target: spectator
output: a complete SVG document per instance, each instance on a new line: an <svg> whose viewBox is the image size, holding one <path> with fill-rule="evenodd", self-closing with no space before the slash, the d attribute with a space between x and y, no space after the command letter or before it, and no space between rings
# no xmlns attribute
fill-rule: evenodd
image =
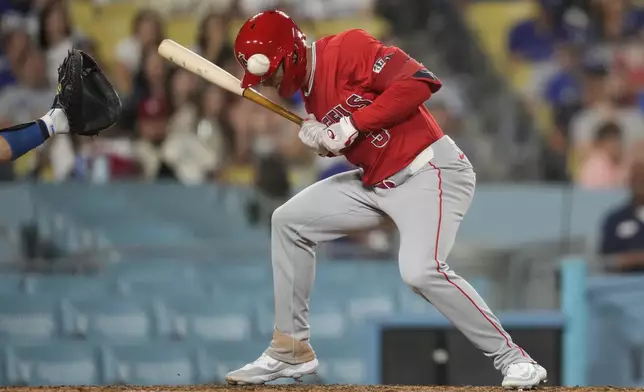
<svg viewBox="0 0 644 392"><path fill-rule="evenodd" d="M139 103L139 111L138 126L140 139L137 143L138 156L144 173L144 178L149 181L158 180L178 180L187 184L200 183L212 176L218 162L211 150L204 146L192 132L168 132L168 106L162 98L151 97Z"/></svg>
<svg viewBox="0 0 644 392"><path fill-rule="evenodd" d="M592 147L595 131L604 123L608 121L615 122L621 128L625 146L636 146L644 140L644 114L634 106L624 105L621 101L623 84L619 83L617 75L612 75L613 80L612 84L608 68L603 64L588 63L586 67L582 96L583 109L576 113L570 121L570 129L571 147L582 161ZM635 151L626 151L627 155Z"/></svg>
<svg viewBox="0 0 644 392"><path fill-rule="evenodd" d="M124 137L103 137L92 139L76 135L70 135L69 146L75 153L73 169L67 179L82 182L102 183L108 181L139 178L141 169L136 158L131 141Z"/></svg>
<svg viewBox="0 0 644 392"><path fill-rule="evenodd" d="M602 236L600 254L604 257L606 270L612 272L644 272L644 162L639 160L631 167L630 182L631 198L628 203L610 212L605 219L602 228Z"/></svg>
<svg viewBox="0 0 644 392"><path fill-rule="evenodd" d="M40 13L39 24L39 45L41 49L45 51L47 62L47 77L51 85L56 85L58 76L58 68L70 50L74 47L75 39L71 20L65 3L61 0L51 0Z"/></svg>
<svg viewBox="0 0 644 392"><path fill-rule="evenodd" d="M115 51L116 62L115 75L115 84L119 91L127 94L131 91L133 78L140 70L140 65L143 64L142 58L145 51L150 47L156 48L165 36L165 27L162 18L156 11L148 9L143 9L138 12L133 21L131 35L117 44Z"/></svg>
<svg viewBox="0 0 644 392"><path fill-rule="evenodd" d="M445 134L451 137L467 156L474 166L480 168L477 172L477 176L484 177L492 173L487 170L494 171L494 165L498 165L498 160L494 153L492 141L484 136L473 127L467 127L465 120L466 105L458 90L453 88L451 83L446 83L439 93L431 97L425 104L430 111L432 115Z"/></svg>
<svg viewBox="0 0 644 392"><path fill-rule="evenodd" d="M547 142L542 148L544 161L543 159L542 171L544 179L549 182L569 182L571 178L569 171L569 148L570 144L569 139L569 126L571 119L581 108L580 102L576 104L557 106L553 108L552 116L553 128L547 138Z"/></svg>
<svg viewBox="0 0 644 392"><path fill-rule="evenodd" d="M600 127L595 138L593 148L582 164L580 171L578 182L582 187L593 189L597 189L618 188L626 185L627 175L627 165L623 148L623 142L621 130L617 124L608 122Z"/></svg>
<svg viewBox="0 0 644 392"><path fill-rule="evenodd" d="M46 76L46 67L44 55L35 49L31 49L25 56L24 62L17 73L18 83L4 88L0 93L0 125L3 127L31 121L34 118L38 118L49 109L52 103L55 92L49 85Z"/></svg>
<svg viewBox="0 0 644 392"><path fill-rule="evenodd" d="M22 29L14 29L3 35L3 54L0 58L0 91L3 87L17 83L17 72L22 69L25 58L31 47L30 38L27 32Z"/></svg>
<svg viewBox="0 0 644 392"><path fill-rule="evenodd" d="M356 167L352 164L343 156L336 157L317 157L315 163L316 168L318 172L317 180L322 180L326 178L330 177L334 175L355 169Z"/></svg>
<svg viewBox="0 0 644 392"><path fill-rule="evenodd" d="M156 48L150 47L143 52L140 65L137 72L134 77L131 94L127 96L123 103L123 112L121 117L122 127L130 129L134 128L139 108L141 102L151 97L158 98L165 100L167 96L166 92L170 70L169 63L158 54Z"/></svg>
<svg viewBox="0 0 644 392"><path fill-rule="evenodd" d="M99 50L99 45L97 41L89 37L81 37L76 41L75 46L76 48L85 52L94 58L99 65L107 74L112 74L106 67L101 54Z"/></svg>
<svg viewBox="0 0 644 392"><path fill-rule="evenodd" d="M158 54L157 49L153 47L149 47L144 52L139 69L134 79L133 92L131 96L137 104L145 99L152 97L159 98L165 98L167 91L167 82L170 72L170 68L167 61Z"/></svg>
<svg viewBox="0 0 644 392"><path fill-rule="evenodd" d="M0 2L0 27L3 33L18 28L25 30L30 36L36 36L38 32L38 14L40 10L39 7L42 0L38 1L30 0L12 0Z"/></svg>
<svg viewBox="0 0 644 392"><path fill-rule="evenodd" d="M518 22L509 32L508 41L508 51L510 55L510 73L514 71L520 64L531 64L533 73L532 86L541 86L552 75L556 68L553 59L556 44L566 40L565 31L561 25L556 24L548 4L548 0L532 0L537 14L532 18Z"/></svg>
<svg viewBox="0 0 644 392"><path fill-rule="evenodd" d="M327 20L336 18L340 19L345 18L368 17L372 17L374 13L375 0L355 0L351 1L341 0L310 0L305 2L299 1L292 2L293 14L303 19L318 20Z"/></svg>
<svg viewBox="0 0 644 392"><path fill-rule="evenodd" d="M553 76L547 81L544 91L544 100L555 110L564 107L577 106L581 100L582 69L581 64L581 48L571 44L561 44L556 48L555 57L557 64L557 70Z"/></svg>
<svg viewBox="0 0 644 392"><path fill-rule="evenodd" d="M162 98L154 97L150 97L141 101L138 105L137 119L138 131L137 151L145 180L150 181L168 179L177 180L176 172L163 160L161 149L162 146L167 137L167 105Z"/></svg>
<svg viewBox="0 0 644 392"><path fill-rule="evenodd" d="M173 68L168 77L168 85L165 89L167 94L165 100L168 104L169 118L169 132L183 131L194 132L197 119L196 91L197 85L197 77L192 73L182 68Z"/></svg>
<svg viewBox="0 0 644 392"><path fill-rule="evenodd" d="M249 201L248 210L250 222L264 224L270 231L270 218L275 210L281 205L288 200L291 195L291 185L288 173L287 163L282 155L275 153L270 153L257 157L255 164L254 198Z"/></svg>
<svg viewBox="0 0 644 392"><path fill-rule="evenodd" d="M196 131L198 139L211 150L218 158L222 165L231 160L231 153L234 149L234 131L224 115L225 101L228 97L225 91L217 86L212 85L208 85L201 93L197 115L198 119Z"/></svg>
<svg viewBox="0 0 644 392"><path fill-rule="evenodd" d="M591 18L591 30L592 38L596 44L603 45L608 45L619 44L625 38L637 34L644 25L644 13L640 10L632 6L632 1L628 0L598 0L593 2L589 10Z"/></svg>
<svg viewBox="0 0 644 392"><path fill-rule="evenodd" d="M556 49L557 72L548 80L543 92L543 98L550 110L552 128L547 137L547 143L544 147L544 153L545 161L543 167L545 176L547 181L569 181L567 164L569 143L569 126L571 119L582 107L582 97L584 83L591 73L586 73L582 60L583 52L580 46L572 44L561 44Z"/></svg>
<svg viewBox="0 0 644 392"><path fill-rule="evenodd" d="M235 5L238 9L244 19L250 16L269 9L278 9L286 11L288 13L288 9L291 4L294 3L293 0L237 0Z"/></svg>
<svg viewBox="0 0 644 392"><path fill-rule="evenodd" d="M615 50L613 59L613 64L615 71L621 74L629 87L629 93L635 103L638 95L644 92L644 28L638 34L634 34L624 39L620 45Z"/></svg>
<svg viewBox="0 0 644 392"><path fill-rule="evenodd" d="M229 40L229 24L226 19L226 17L215 12L212 12L202 19L198 31L197 41L195 47L195 52L199 54L203 57L216 64L221 65L230 58L234 58L233 49Z"/></svg>

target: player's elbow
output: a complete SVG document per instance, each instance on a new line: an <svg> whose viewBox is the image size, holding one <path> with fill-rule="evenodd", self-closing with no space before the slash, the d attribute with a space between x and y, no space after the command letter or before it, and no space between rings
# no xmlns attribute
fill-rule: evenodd
<svg viewBox="0 0 644 392"><path fill-rule="evenodd" d="M416 81L417 84L415 97L418 104L417 106L422 104L431 98L431 97L440 87L428 82L420 81Z"/></svg>
<svg viewBox="0 0 644 392"><path fill-rule="evenodd" d="M432 84L424 80L409 78L411 79L401 80L396 88L398 89L397 100L402 103L401 111L411 113L419 106L425 103L432 95L434 91Z"/></svg>

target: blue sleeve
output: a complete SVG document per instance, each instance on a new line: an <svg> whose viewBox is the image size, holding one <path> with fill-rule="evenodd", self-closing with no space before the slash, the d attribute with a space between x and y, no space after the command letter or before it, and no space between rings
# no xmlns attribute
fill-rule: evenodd
<svg viewBox="0 0 644 392"><path fill-rule="evenodd" d="M543 99L552 105L557 103L558 99L557 99L559 87L559 75L555 75L549 79L546 84L543 95Z"/></svg>
<svg viewBox="0 0 644 392"><path fill-rule="evenodd" d="M614 220L612 214L607 217L602 227L601 254L606 255L617 253L619 249L618 240L615 235L616 229L615 218Z"/></svg>
<svg viewBox="0 0 644 392"><path fill-rule="evenodd" d="M18 125L0 130L0 136L4 138L11 150L12 155L11 159L12 161L32 150L44 143L50 136L46 124L41 120Z"/></svg>
<svg viewBox="0 0 644 392"><path fill-rule="evenodd" d="M524 36L523 38L525 27L525 21L521 21L513 26L510 31L508 35L508 48L507 48L510 53L514 53L519 52L524 41Z"/></svg>

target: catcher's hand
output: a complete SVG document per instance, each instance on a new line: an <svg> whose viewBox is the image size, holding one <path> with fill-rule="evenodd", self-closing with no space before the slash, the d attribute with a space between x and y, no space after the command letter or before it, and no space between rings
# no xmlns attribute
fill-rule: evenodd
<svg viewBox="0 0 644 392"><path fill-rule="evenodd" d="M90 55L80 50L72 49L58 69L58 88L53 107L62 109L67 117L71 133L87 136L93 136L115 124L121 114L122 106L117 93L96 62Z"/></svg>

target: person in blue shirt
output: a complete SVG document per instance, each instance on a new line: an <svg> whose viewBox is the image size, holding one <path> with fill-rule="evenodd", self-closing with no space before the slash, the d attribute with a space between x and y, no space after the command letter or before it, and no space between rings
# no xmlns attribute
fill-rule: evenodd
<svg viewBox="0 0 644 392"><path fill-rule="evenodd" d="M509 33L508 40L508 51L513 62L520 61L532 63L538 63L551 60L555 51L555 44L560 41L566 39L566 32L564 28L556 19L553 12L553 0L534 0L537 11L535 17L521 21L512 27Z"/></svg>
<svg viewBox="0 0 644 392"><path fill-rule="evenodd" d="M17 83L16 70L20 69L29 51L30 41L28 33L22 29L15 29L5 33L2 37L2 43L0 55L0 89L7 86Z"/></svg>
<svg viewBox="0 0 644 392"><path fill-rule="evenodd" d="M602 233L600 254L604 257L606 270L613 272L644 272L644 161L640 160L632 165L630 176L630 184L631 198L627 203L610 212L604 220L602 227Z"/></svg>

